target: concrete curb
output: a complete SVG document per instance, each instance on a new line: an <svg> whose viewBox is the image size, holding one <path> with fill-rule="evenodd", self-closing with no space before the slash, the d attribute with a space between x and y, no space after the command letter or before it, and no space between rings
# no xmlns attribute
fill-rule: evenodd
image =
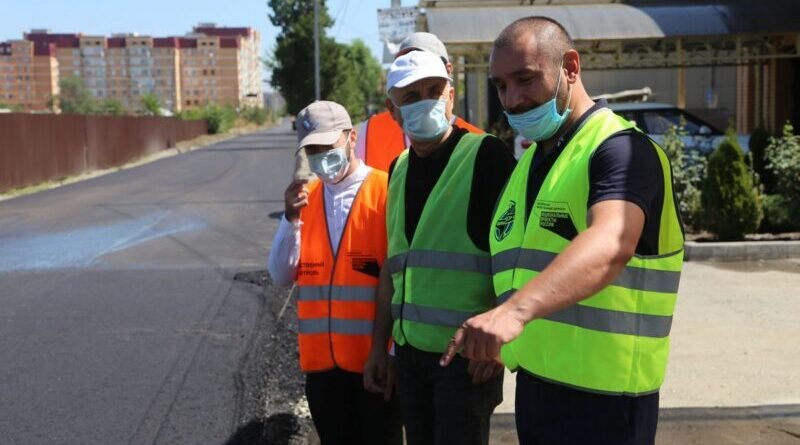
<svg viewBox="0 0 800 445"><path fill-rule="evenodd" d="M800 404L788 404L786 405L770 405L735 407L663 408L659 409L659 422L721 421L756 420L779 418L800 418ZM508 431L516 431L515 413L494 413L491 418L491 428L493 434Z"/></svg>
<svg viewBox="0 0 800 445"><path fill-rule="evenodd" d="M733 242L702 242L686 241L685 246L685 261L749 261L800 258L800 241L755 241Z"/></svg>

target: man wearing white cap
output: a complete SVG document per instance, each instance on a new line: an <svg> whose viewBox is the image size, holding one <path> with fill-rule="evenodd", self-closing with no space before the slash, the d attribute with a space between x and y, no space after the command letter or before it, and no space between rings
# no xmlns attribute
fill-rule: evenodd
<svg viewBox="0 0 800 445"><path fill-rule="evenodd" d="M372 116L366 121L359 124L359 136L355 150L356 156L363 160L369 165L387 172L392 161L406 148L410 145L410 139L406 136L387 110ZM445 66L449 75L452 71L452 66L445 46L436 35L425 32L414 32L402 41L396 57L400 57L413 51L425 51L437 55ZM483 131L453 114L454 101L449 99L446 109L446 115L450 123L474 133L482 135Z"/></svg>
<svg viewBox="0 0 800 445"><path fill-rule="evenodd" d="M439 358L458 327L467 319L494 306L489 252L489 224L495 202L516 163L510 150L494 136L472 134L449 123L445 109L454 94L446 68L438 56L425 51L414 51L395 59L388 73L386 106L411 140L410 149L403 152L391 165L387 203L388 267L382 270L374 344L365 374L368 387L376 374L374 363L381 363L387 353L376 345L387 341L393 318L392 335L396 343L397 378L408 444L488 444L490 415L502 399L502 366L495 361L471 362L459 357L449 368L439 366Z"/></svg>
<svg viewBox="0 0 800 445"><path fill-rule="evenodd" d="M401 416L389 386L383 394L377 395L364 390L362 373L371 347L380 272L386 256L385 202L387 190L387 174L368 167L352 154L356 136L347 111L336 102L316 101L297 114L299 150L305 150L311 171L320 179L309 183L303 179L295 179L285 192L285 210L270 253L268 269L275 284L284 286L296 282L298 289L299 348L301 369L306 375L306 395L314 424L323 445L383 444L402 445Z"/></svg>

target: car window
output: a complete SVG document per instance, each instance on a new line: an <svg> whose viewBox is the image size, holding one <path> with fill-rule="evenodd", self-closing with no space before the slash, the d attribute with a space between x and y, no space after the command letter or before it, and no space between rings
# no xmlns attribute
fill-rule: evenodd
<svg viewBox="0 0 800 445"><path fill-rule="evenodd" d="M681 124L679 111L675 110L651 110L642 112L644 122L646 126L648 133L655 134L665 134L670 127L677 126Z"/></svg>
<svg viewBox="0 0 800 445"><path fill-rule="evenodd" d="M713 134L719 133L705 123L694 117L686 114L679 110L671 109L663 110L649 110L642 113L644 122L649 134L664 134L671 127L683 124L685 130L688 135L699 135L701 127L706 126Z"/></svg>

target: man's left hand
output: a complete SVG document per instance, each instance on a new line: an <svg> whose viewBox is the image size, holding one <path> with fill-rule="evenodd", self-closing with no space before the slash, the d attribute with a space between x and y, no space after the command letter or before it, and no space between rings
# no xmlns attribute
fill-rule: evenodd
<svg viewBox="0 0 800 445"><path fill-rule="evenodd" d="M521 334L524 324L513 315L505 303L492 310L469 319L457 331L440 361L441 366L449 365L456 353L460 351L462 356L470 360L483 361L498 360L501 346L511 341Z"/></svg>

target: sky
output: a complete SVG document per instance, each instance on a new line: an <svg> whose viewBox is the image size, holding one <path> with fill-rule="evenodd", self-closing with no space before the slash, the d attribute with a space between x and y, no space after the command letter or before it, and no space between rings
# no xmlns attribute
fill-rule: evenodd
<svg viewBox="0 0 800 445"><path fill-rule="evenodd" d="M80 32L93 35L107 35L124 32L137 32L144 35L160 36L183 35L199 22L212 22L220 26L249 26L258 30L262 37L262 54L273 47L278 30L269 23L267 0L77 0L73 1L57 0L0 0L0 41L22 38L22 34L33 28L43 28L55 33ZM329 12L336 22L328 34L344 44L358 38L364 40L378 60L382 55L382 43L378 40L377 9L390 7L391 0L326 0ZM402 0L403 7L417 4L416 0Z"/></svg>

